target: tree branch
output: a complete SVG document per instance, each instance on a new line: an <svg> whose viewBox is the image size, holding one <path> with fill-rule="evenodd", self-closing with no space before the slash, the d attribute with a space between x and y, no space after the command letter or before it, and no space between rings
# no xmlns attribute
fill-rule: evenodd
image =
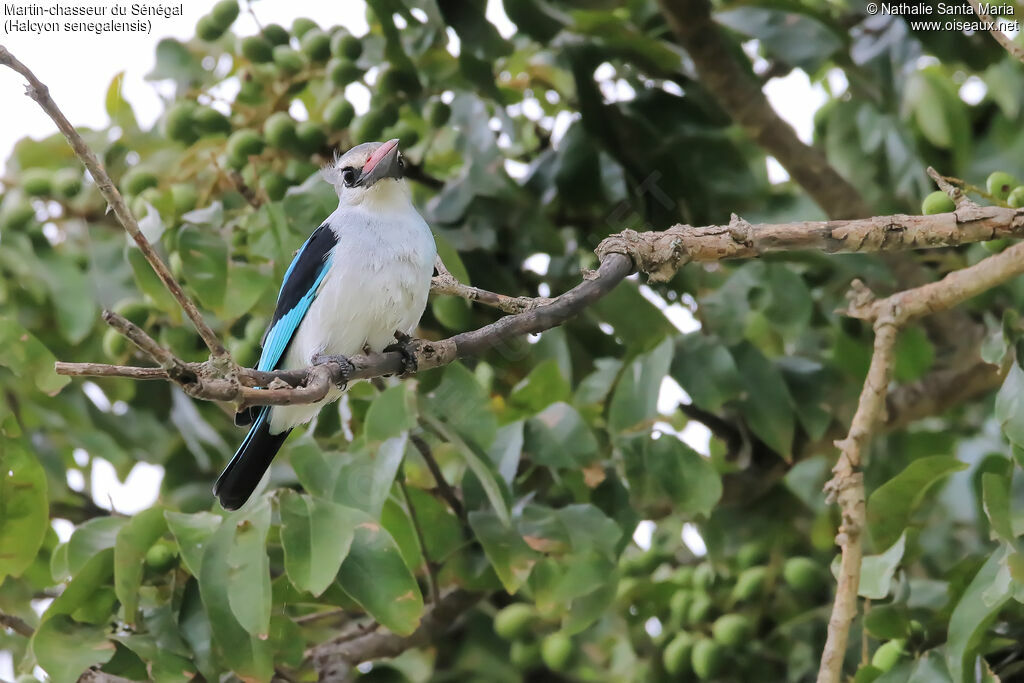
<svg viewBox="0 0 1024 683"><path fill-rule="evenodd" d="M550 303L551 299L544 297L513 297L488 291L461 283L448 271L439 255L434 263L438 274L432 278L431 287L431 292L438 294L456 296L472 301L476 301L499 309L506 313L515 314L524 312L545 304Z"/></svg>
<svg viewBox="0 0 1024 683"><path fill-rule="evenodd" d="M28 80L27 95L36 101L64 135L75 153L89 171L98 189L122 225L134 241L162 282L194 325L216 361L233 365L229 354L214 332L207 324L196 306L183 290L140 229L137 221L100 161L49 95L48 87L37 78L32 71L11 54L4 46L0 44L0 64L10 68Z"/></svg>
<svg viewBox="0 0 1024 683"><path fill-rule="evenodd" d="M8 629L26 638L31 638L34 633L34 629L24 620L16 615L12 615L0 612L0 627Z"/></svg>
<svg viewBox="0 0 1024 683"><path fill-rule="evenodd" d="M991 16L984 12L980 3L978 0L968 0L977 15L982 21L990 24L989 32L996 41L1012 56L1019 61L1024 62L1024 50L1019 46L1008 36L1001 30L995 26L995 23Z"/></svg>

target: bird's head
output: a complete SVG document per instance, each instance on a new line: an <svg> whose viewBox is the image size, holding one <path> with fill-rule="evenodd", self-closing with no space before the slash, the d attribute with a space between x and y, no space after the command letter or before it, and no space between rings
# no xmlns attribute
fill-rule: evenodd
<svg viewBox="0 0 1024 683"><path fill-rule="evenodd" d="M354 205L366 203L390 202L403 198L408 199L409 193L404 177L406 164L398 147L398 138L383 143L371 142L357 145L338 157L322 171L323 178L334 187L342 204Z"/></svg>

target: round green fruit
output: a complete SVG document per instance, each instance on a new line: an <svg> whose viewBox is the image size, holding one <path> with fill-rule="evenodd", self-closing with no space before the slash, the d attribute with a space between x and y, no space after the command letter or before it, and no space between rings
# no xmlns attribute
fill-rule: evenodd
<svg viewBox="0 0 1024 683"><path fill-rule="evenodd" d="M240 53L254 63L267 63L273 61L273 44L265 38L261 36L249 36L241 40L240 47Z"/></svg>
<svg viewBox="0 0 1024 683"><path fill-rule="evenodd" d="M1003 200L1007 199L1012 189L1018 185L1017 180L1011 175L1002 171L996 171L989 175L986 181L986 187L989 194L993 195L996 199Z"/></svg>
<svg viewBox="0 0 1024 683"><path fill-rule="evenodd" d="M219 27L225 30L236 20L240 12L239 6L237 0L221 0L213 6L210 14Z"/></svg>
<svg viewBox="0 0 1024 683"><path fill-rule="evenodd" d="M148 549L145 556L145 563L147 567L156 572L163 572L168 570L175 565L177 557L177 551L175 547L167 541L159 540Z"/></svg>
<svg viewBox="0 0 1024 683"><path fill-rule="evenodd" d="M273 45L287 45L291 37L288 31L278 24L271 24L265 26L262 31L262 36Z"/></svg>
<svg viewBox="0 0 1024 683"><path fill-rule="evenodd" d="M727 614L718 618L712 625L712 632L714 640L723 645L734 647L740 646L749 639L753 631L753 625L747 616L740 614Z"/></svg>
<svg viewBox="0 0 1024 683"><path fill-rule="evenodd" d="M362 70L352 61L346 58L336 58L331 58L327 65L327 74L332 84L339 88L343 88L352 83L359 80L363 74Z"/></svg>
<svg viewBox="0 0 1024 683"><path fill-rule="evenodd" d="M531 631L537 620L537 612L533 606L522 603L514 603L502 609L494 617L494 629L498 636L506 640L511 641L525 638Z"/></svg>
<svg viewBox="0 0 1024 683"><path fill-rule="evenodd" d="M737 551L734 559L738 569L743 570L764 562L767 554L764 544L756 542L750 542L742 545Z"/></svg>
<svg viewBox="0 0 1024 683"><path fill-rule="evenodd" d="M281 148L289 148L295 146L298 140L297 136L296 123L287 112L276 112L268 117L264 125L264 136L268 144L274 147Z"/></svg>
<svg viewBox="0 0 1024 683"><path fill-rule="evenodd" d="M331 52L337 57L341 57L350 60L356 60L361 56L363 49L361 41L357 38L345 32L339 32L334 35L331 40Z"/></svg>
<svg viewBox="0 0 1024 683"><path fill-rule="evenodd" d="M955 210L955 205L953 201L945 192L937 190L931 193L923 200L921 210L923 215L932 215L951 212Z"/></svg>
<svg viewBox="0 0 1024 683"><path fill-rule="evenodd" d="M236 102L253 105L261 103L265 97L263 85L255 79L243 77L239 91L236 97Z"/></svg>
<svg viewBox="0 0 1024 683"><path fill-rule="evenodd" d="M182 215L196 208L198 201L198 192L193 184L182 183L171 186L172 204L177 215Z"/></svg>
<svg viewBox="0 0 1024 683"><path fill-rule="evenodd" d="M556 632L545 637L541 643L541 656L544 663L550 670L557 672L565 671L571 663L573 652L573 644L571 638L563 632Z"/></svg>
<svg viewBox="0 0 1024 683"><path fill-rule="evenodd" d="M1007 204L1013 208L1020 208L1024 207L1024 185L1019 185L1011 191L1007 199Z"/></svg>
<svg viewBox="0 0 1024 683"><path fill-rule="evenodd" d="M1000 239L988 240L981 242L981 246L990 253L999 253L1006 249L1006 247L1010 245L1011 241L1005 238L998 238Z"/></svg>
<svg viewBox="0 0 1024 683"><path fill-rule="evenodd" d="M882 672L886 672L893 668L895 665L904 654L904 645L903 641L898 639L889 641L878 648L872 657L871 664Z"/></svg>
<svg viewBox="0 0 1024 683"><path fill-rule="evenodd" d="M299 123L296 127L296 134L298 147L303 152L310 154L321 150L327 145L328 139L326 134L320 125L312 121L306 121Z"/></svg>
<svg viewBox="0 0 1024 683"><path fill-rule="evenodd" d="M725 647L711 639L701 638L694 643L691 654L691 665L696 676L701 680L707 680L717 677L722 673L727 660L727 651Z"/></svg>
<svg viewBox="0 0 1024 683"><path fill-rule="evenodd" d="M378 94L386 97L396 95L400 93L415 94L422 88L415 73L408 71L392 67L380 74L375 85L375 89Z"/></svg>
<svg viewBox="0 0 1024 683"><path fill-rule="evenodd" d="M312 175L318 172L319 168L315 165L307 161L298 159L291 159L286 163L285 175L292 183L299 184L305 181Z"/></svg>
<svg viewBox="0 0 1024 683"><path fill-rule="evenodd" d="M294 20L291 27L292 34L301 39L309 32L315 30L319 30L319 27L315 21L305 17L299 17Z"/></svg>
<svg viewBox="0 0 1024 683"><path fill-rule="evenodd" d="M689 607L687 615L686 625L694 625L706 622L710 619L714 611L714 605L711 599L708 595L702 593L698 593L693 596L693 599Z"/></svg>
<svg viewBox="0 0 1024 683"><path fill-rule="evenodd" d="M23 191L30 196L49 196L53 194L53 187L54 173L47 169L35 168L31 168L24 171L21 178Z"/></svg>
<svg viewBox="0 0 1024 683"><path fill-rule="evenodd" d="M757 566L744 570L738 577L732 591L732 598L737 601L743 601L752 600L762 595L766 584L768 571L767 567L761 566Z"/></svg>
<svg viewBox="0 0 1024 683"><path fill-rule="evenodd" d="M671 676L679 676L687 674L691 669L691 661L695 638L689 633L684 631L676 634L664 649L662 658L665 669Z"/></svg>
<svg viewBox="0 0 1024 683"><path fill-rule="evenodd" d="M425 116L431 127L437 128L446 124L450 118L451 114L451 107L447 104L438 99L433 99L428 104L426 109Z"/></svg>
<svg viewBox="0 0 1024 683"><path fill-rule="evenodd" d="M694 594L689 590L685 589L681 589L674 592L669 602L670 618L670 623L677 626L687 623L690 608L694 600Z"/></svg>
<svg viewBox="0 0 1024 683"><path fill-rule="evenodd" d="M265 141L257 132L251 129L241 129L234 132L228 139L226 149L228 163L235 169L240 169L247 163L250 156L260 154L265 146Z"/></svg>
<svg viewBox="0 0 1024 683"><path fill-rule="evenodd" d="M213 16L209 15L203 15L198 21L196 25L196 33L197 37L206 42L212 42L217 40L224 34L226 27L219 24Z"/></svg>
<svg viewBox="0 0 1024 683"><path fill-rule="evenodd" d="M510 648L509 658L511 663L516 667L524 670L533 668L539 665L541 661L541 655L540 644L518 640L513 642Z"/></svg>
<svg viewBox="0 0 1024 683"><path fill-rule="evenodd" d="M323 116L325 124L332 130L342 130L348 127L352 122L354 115L354 109L350 103L342 96L337 96L328 101L324 109Z"/></svg>
<svg viewBox="0 0 1024 683"><path fill-rule="evenodd" d="M303 52L310 60L317 63L321 63L326 61L331 57L330 36L318 29L311 29L301 36L300 45Z"/></svg>
<svg viewBox="0 0 1024 683"><path fill-rule="evenodd" d="M200 132L207 135L220 134L229 134L231 131L231 125L227 116L213 108L208 106L199 106L192 114L192 120Z"/></svg>
<svg viewBox="0 0 1024 683"><path fill-rule="evenodd" d="M874 683L884 672L871 664L860 667L853 678L853 683Z"/></svg>
<svg viewBox="0 0 1024 683"><path fill-rule="evenodd" d="M287 75L294 75L300 72L306 66L306 61L304 57L301 53L287 45L278 45L273 48L273 62L279 68L281 72Z"/></svg>
<svg viewBox="0 0 1024 683"><path fill-rule="evenodd" d="M420 140L420 135L418 131L410 125L403 123L398 123L386 137L399 139L399 145L400 149L407 150L416 144Z"/></svg>
<svg viewBox="0 0 1024 683"><path fill-rule="evenodd" d="M78 194L82 190L83 179L82 175L78 170L70 168L59 169L54 175L53 182L54 192L59 196L70 199Z"/></svg>
<svg viewBox="0 0 1024 683"><path fill-rule="evenodd" d="M284 197L291 183L282 174L271 171L262 173L259 180L269 199L273 201L278 201Z"/></svg>
<svg viewBox="0 0 1024 683"><path fill-rule="evenodd" d="M713 566L709 562L704 562L696 567L694 571L693 584L696 589L703 591L707 591L713 586L716 577L716 573Z"/></svg>
<svg viewBox="0 0 1024 683"><path fill-rule="evenodd" d="M164 119L164 132L170 139L187 144L194 142L198 137L195 129L193 116L196 110L196 104L188 99L176 103L167 110Z"/></svg>
<svg viewBox="0 0 1024 683"><path fill-rule="evenodd" d="M151 172L144 170L135 168L127 171L121 179L121 185L122 189L126 194L133 195L139 195L146 189L158 186L158 179L156 175Z"/></svg>
<svg viewBox="0 0 1024 683"><path fill-rule="evenodd" d="M23 199L15 202L9 202L0 213L0 229L5 230L18 230L27 226L35 218L35 210L31 203L27 200Z"/></svg>
<svg viewBox="0 0 1024 683"><path fill-rule="evenodd" d="M782 573L785 583L796 592L806 594L815 592L823 587L824 579L822 569L817 562L807 557L792 557L785 562Z"/></svg>

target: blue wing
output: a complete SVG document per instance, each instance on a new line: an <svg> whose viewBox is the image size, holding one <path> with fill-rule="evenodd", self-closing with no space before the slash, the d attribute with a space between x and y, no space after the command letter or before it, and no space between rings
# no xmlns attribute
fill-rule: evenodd
<svg viewBox="0 0 1024 683"><path fill-rule="evenodd" d="M331 252L337 242L337 237L326 223L318 228L301 247L286 272L279 294L276 310L264 339L262 353L256 369L268 372L277 368L286 351L289 344L316 296L319 288L330 267Z"/></svg>

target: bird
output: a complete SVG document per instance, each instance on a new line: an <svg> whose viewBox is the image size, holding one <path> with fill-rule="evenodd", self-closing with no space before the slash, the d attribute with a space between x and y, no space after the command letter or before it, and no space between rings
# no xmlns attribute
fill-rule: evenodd
<svg viewBox="0 0 1024 683"><path fill-rule="evenodd" d="M405 175L406 164L396 138L385 142L369 142L357 145L335 159L320 172L323 179L334 187L339 199L338 207L309 237L295 255L284 276L273 315L263 339L257 370L299 369L313 364L315 358L382 351L413 334L426 305L437 252L432 232L415 207ZM251 407L236 414L236 425L251 424L247 435L216 481L213 492L224 509L237 510L249 499L292 429L313 419L323 406L340 398L344 389L334 386L320 402L300 405Z"/></svg>

